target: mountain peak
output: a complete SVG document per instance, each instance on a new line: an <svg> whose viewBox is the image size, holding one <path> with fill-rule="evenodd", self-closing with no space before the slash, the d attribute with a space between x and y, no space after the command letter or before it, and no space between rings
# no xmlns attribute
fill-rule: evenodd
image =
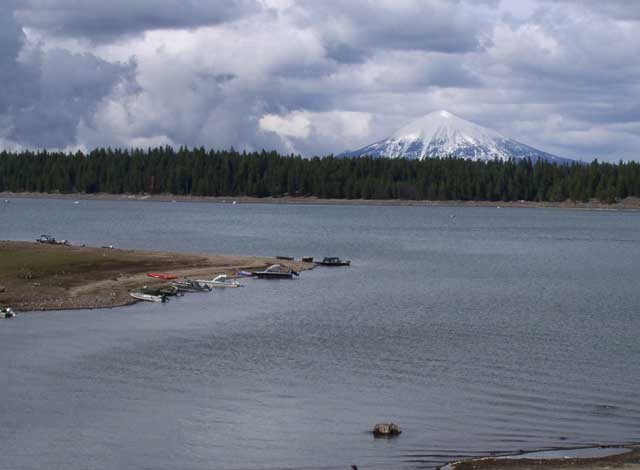
<svg viewBox="0 0 640 470"><path fill-rule="evenodd" d="M375 143L353 152L346 152L340 155L348 157L361 156L419 159L449 156L475 160L503 160L528 158L534 161L541 160L565 163L570 161L533 148L504 136L496 131L464 119L446 110L437 110L416 119L398 130L385 140Z"/></svg>

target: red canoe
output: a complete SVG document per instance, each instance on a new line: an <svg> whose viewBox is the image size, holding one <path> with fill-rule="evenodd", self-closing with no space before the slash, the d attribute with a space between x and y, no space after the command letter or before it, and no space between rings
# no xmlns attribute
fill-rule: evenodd
<svg viewBox="0 0 640 470"><path fill-rule="evenodd" d="M176 276L167 274L155 273L147 273L148 278L149 277L167 280L175 279L178 277Z"/></svg>

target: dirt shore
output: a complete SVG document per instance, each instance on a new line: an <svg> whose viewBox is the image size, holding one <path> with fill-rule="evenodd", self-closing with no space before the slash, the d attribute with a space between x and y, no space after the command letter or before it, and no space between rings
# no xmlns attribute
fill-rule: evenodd
<svg viewBox="0 0 640 470"><path fill-rule="evenodd" d="M122 306L136 301L129 296L129 291L138 289L144 285L151 286L164 286L167 282L145 276L149 272L168 272L179 277L201 278L210 279L218 273L233 274L237 271L244 270L250 271L264 268L271 264L278 263L298 271L310 269L313 264L267 258L175 253L42 244L28 242L0 241L0 307L10 306L17 311L50 310Z"/></svg>
<svg viewBox="0 0 640 470"><path fill-rule="evenodd" d="M587 202L578 202L569 200L561 202L506 201L465 201L403 200L375 200L353 199L322 199L315 197L267 197L263 198L251 197L233 197L183 196L167 194L139 194L135 195L127 194L122 195L102 193L93 194L79 193L66 194L54 193L34 193L26 192L22 193L0 192L0 199L25 198L49 198L79 200L149 201L182 202L235 203L270 204L304 204L327 205L361 205L384 206L456 206L479 207L508 207L531 208L551 208L585 210L615 210L640 211L640 198L628 198L612 204L607 204L594 200Z"/></svg>
<svg viewBox="0 0 640 470"><path fill-rule="evenodd" d="M640 470L640 446L636 445L624 445L632 451L626 453L607 457L591 458L534 459L521 458L517 459L483 458L458 462L448 465L453 470L597 470L610 469L633 470Z"/></svg>

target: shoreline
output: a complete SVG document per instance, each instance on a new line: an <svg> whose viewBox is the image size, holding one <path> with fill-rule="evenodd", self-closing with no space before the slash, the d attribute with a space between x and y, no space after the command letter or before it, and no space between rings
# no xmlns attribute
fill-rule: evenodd
<svg viewBox="0 0 640 470"><path fill-rule="evenodd" d="M422 206L445 207L504 207L577 210L634 211L640 211L640 198L634 198L630 197L612 204L607 204L594 200L587 202L576 202L568 200L561 202L509 201L473 201L451 200L439 201L433 200L357 199L322 199L315 197L294 197L288 196L263 198L243 196L186 196L167 194L147 194L73 193L65 194L61 193L13 192L0 192L0 199L39 199L88 200L111 201L150 201L173 202L229 203L252 204L286 204L309 205L342 205L351 206L355 205L374 206Z"/></svg>
<svg viewBox="0 0 640 470"><path fill-rule="evenodd" d="M165 280L148 277L147 272L169 272L179 278L210 278L222 273L235 277L236 271L251 271L265 268L272 264L280 264L298 271L313 269L313 264L265 257L216 255L73 246L40 244L35 242L9 241L0 241L0 261L4 267L0 275L0 307L11 307L17 312L107 308L129 305L139 301L129 296L129 292L143 286L156 287L168 284Z"/></svg>
<svg viewBox="0 0 640 470"><path fill-rule="evenodd" d="M586 446L567 448L548 448L541 451L530 451L499 456L482 457L462 460L449 463L439 468L450 470L534 470L538 469L547 470L593 470L617 468L627 470L640 470L640 444L623 444L619 445ZM573 451L584 449L597 449L599 448L605 449L624 448L630 449L629 452L600 457L579 457L527 458L526 455L542 452L561 452L565 451L569 454ZM515 456L519 458L507 458Z"/></svg>

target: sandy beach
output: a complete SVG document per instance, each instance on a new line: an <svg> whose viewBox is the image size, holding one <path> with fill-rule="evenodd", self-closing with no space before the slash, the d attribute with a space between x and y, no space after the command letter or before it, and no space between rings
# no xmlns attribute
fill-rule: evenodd
<svg viewBox="0 0 640 470"><path fill-rule="evenodd" d="M0 273L0 307L10 306L17 311L77 309L122 306L136 301L128 295L130 291L138 289L143 286L156 286L165 285L166 281L147 277L148 272L170 273L180 278L186 277L210 279L217 274L225 273L231 275L240 270L259 270L276 263L300 271L312 268L313 264L268 258L160 252L42 244L30 242L0 241L0 264L3 268Z"/></svg>
<svg viewBox="0 0 640 470"><path fill-rule="evenodd" d="M557 202L511 201L468 201L454 200L448 201L426 200L359 199L322 199L315 197L293 197L289 196L260 198L240 196L213 197L205 196L184 196L168 194L119 194L97 193L93 194L81 193L62 194L58 193L40 193L26 192L22 193L0 192L0 199L25 198L48 198L74 200L146 201L183 202L258 204L298 204L321 205L358 205L381 206L422 206L471 207L506 207L529 208L550 208L584 210L613 210L640 211L640 198L628 198L612 204L606 204L594 199L588 202L567 201Z"/></svg>

